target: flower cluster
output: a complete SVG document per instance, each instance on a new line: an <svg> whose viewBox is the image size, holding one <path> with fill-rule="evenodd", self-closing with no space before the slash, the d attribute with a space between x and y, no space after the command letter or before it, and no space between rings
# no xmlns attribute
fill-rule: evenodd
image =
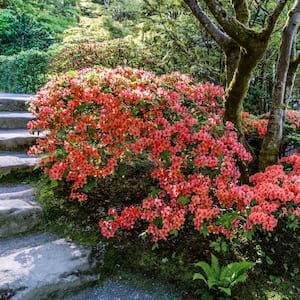
<svg viewBox="0 0 300 300"><path fill-rule="evenodd" d="M270 113L268 113L258 117L247 112L242 112L243 127L245 135L255 134L259 137L262 138L266 135L268 122ZM284 131L284 137L287 143L289 139L289 135L294 134L299 134L300 128L300 111L292 110L287 110L286 113Z"/></svg>
<svg viewBox="0 0 300 300"><path fill-rule="evenodd" d="M234 126L229 122L223 124L223 110L221 104L223 93L222 88L208 83L195 85L190 77L177 73L157 77L152 73L136 69L119 67L115 69L88 69L54 78L40 92L30 106L37 119L28 124L31 131L45 131L46 139L37 139L37 145L31 148L30 152L36 154L41 153L45 154L41 163L45 171L55 180L64 180L71 183L71 197L84 201L87 197L82 191L84 187L91 179L104 177L112 173L120 160L132 160L142 154L152 161L154 166L152 177L158 181L160 188L134 206L126 207L121 211L114 208L109 210L109 218L99 222L103 236L113 237L118 229L131 229L137 220L143 220L148 224L146 231L154 241L165 239L171 234L181 229L189 220L193 220L194 229L216 233L222 233L229 236L241 227L248 229L261 224L266 230L272 230L276 224L274 214L288 202L298 203L296 184L292 188L292 183L299 174L294 174L299 166L294 160L285 162L293 165L293 171L284 177L283 166L276 166L282 171L268 169L262 174L257 174L252 178L253 186L240 186L239 181L240 175L236 161L251 161L251 156L239 142ZM283 175L272 183L269 173ZM225 225L226 218L231 220L230 225ZM263 184L265 176L268 180ZM287 183L280 186L281 181ZM241 220L246 220L243 225Z"/></svg>
<svg viewBox="0 0 300 300"><path fill-rule="evenodd" d="M250 210L248 214L246 229L249 229L255 225L260 224L265 229L271 231L276 227L278 218L284 217L290 214L297 216L300 214L300 154L294 154L289 157L284 158L280 160L280 164L267 167L265 171L260 173L255 174L249 179L253 186L243 186L242 188L248 192L249 197L252 201ZM289 168L285 168L288 164Z"/></svg>

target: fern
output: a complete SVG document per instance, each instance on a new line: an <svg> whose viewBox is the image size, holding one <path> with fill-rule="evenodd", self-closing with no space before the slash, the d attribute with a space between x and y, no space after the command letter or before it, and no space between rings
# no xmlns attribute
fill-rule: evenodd
<svg viewBox="0 0 300 300"><path fill-rule="evenodd" d="M205 299L211 299L212 295L221 292L227 296L231 296L231 290L233 286L239 283L245 282L247 278L247 272L254 264L251 262L244 261L242 262L234 262L229 264L225 266L220 267L219 261L217 257L213 254L211 254L211 265L205 262L199 262L195 264L202 269L203 273L195 273L193 276L193 280L200 280L204 281L211 293L205 294Z"/></svg>

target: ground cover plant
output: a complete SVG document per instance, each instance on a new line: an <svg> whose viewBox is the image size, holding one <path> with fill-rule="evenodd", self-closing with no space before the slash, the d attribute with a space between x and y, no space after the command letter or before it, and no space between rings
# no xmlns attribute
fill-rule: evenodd
<svg viewBox="0 0 300 300"><path fill-rule="evenodd" d="M100 68L96 69L86 69L55 77L38 93L36 101L31 103L31 109L37 119L28 123L31 131L46 131L46 140L38 139L38 144L31 148L31 153L44 155L41 164L54 183L63 182L70 192L70 198L84 203L90 201L89 195L97 187L100 179L114 174L119 163L142 161L149 164L154 185L149 188L148 195L143 194L131 201L119 199L117 207L109 207L107 217L102 217L99 223L102 233L106 237L122 236L120 229L132 229L137 226L142 236L149 236L153 242L175 238L183 231L212 236L223 236L230 240L252 237L259 232L273 232L279 222L285 222L297 230L299 217L300 185L300 155L296 154L282 159L278 165L270 166L263 172L252 175L249 184L241 185L238 161L251 161L251 156L239 142L236 130L230 122L223 123L222 88L208 83L202 84L194 83L192 78L178 73L160 76L141 70L120 67L115 69ZM99 202L99 207L108 206ZM252 124L245 122L246 127Z"/></svg>

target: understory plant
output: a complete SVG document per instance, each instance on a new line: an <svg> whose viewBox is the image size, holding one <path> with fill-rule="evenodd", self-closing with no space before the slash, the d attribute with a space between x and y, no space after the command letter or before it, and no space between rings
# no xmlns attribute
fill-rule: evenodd
<svg viewBox="0 0 300 300"><path fill-rule="evenodd" d="M246 261L229 263L229 264L224 266L220 266L218 258L213 254L211 254L211 265L203 261L196 263L196 266L202 269L203 273L195 273L192 280L200 280L204 281L207 286L209 290L202 294L202 299L207 300L211 300L215 299L215 296L224 295L228 297L231 296L232 287L239 283L245 282L247 278L247 273L248 269L252 267L254 263Z"/></svg>
<svg viewBox="0 0 300 300"><path fill-rule="evenodd" d="M178 231L189 226L202 233L221 234L229 237L238 232L242 234L260 228L270 232L276 228L278 220L287 214L294 214L296 223L299 217L300 189L300 154L281 159L280 164L269 167L263 172L252 175L249 185L241 185L237 161L251 161L251 156L239 142L237 132L231 122L222 123L224 111L222 106L223 88L207 83L194 83L193 79L177 72L169 75L157 76L150 72L129 68L112 69L103 68L82 70L55 77L38 93L36 101L31 103L31 109L36 118L28 124L31 131L44 131L47 139L37 139L37 145L31 148L30 153L43 155L41 165L53 180L64 181L70 185L71 198L83 201L88 199L87 193L95 187L98 179L114 173L116 166L123 161L132 161L143 158L153 163L152 178L158 183L158 187L149 192L148 196L131 205L123 207L111 207L108 211L108 217L99 221L103 236L114 237L119 229L132 229L137 222L141 221L145 226L145 234L151 236L153 242L178 234Z"/></svg>

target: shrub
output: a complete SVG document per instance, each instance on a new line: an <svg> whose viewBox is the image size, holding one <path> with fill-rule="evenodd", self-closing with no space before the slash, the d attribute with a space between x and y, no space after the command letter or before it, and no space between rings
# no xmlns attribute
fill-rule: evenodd
<svg viewBox="0 0 300 300"><path fill-rule="evenodd" d="M144 156L153 162L154 168L151 175L159 184L159 189L154 189L139 203L121 209L113 208L108 210L109 219L100 221L102 232L106 237L113 237L118 229L132 229L136 221L141 220L147 225L146 233L152 236L152 240L166 239L170 235L177 235L179 230L192 222L195 230L205 233L220 233L229 237L235 233L260 228L271 232L276 226L278 218L284 217L286 212L299 216L299 172L300 154L282 160L282 164L267 168L265 172L256 174L251 179L251 185L239 185L240 173L236 163L237 159L250 160L251 156L238 141L237 133L231 123L222 124L223 110L221 106L223 92L222 88L208 84L194 84L192 79L179 73L157 76L149 72L130 68L102 69L86 69L53 78L37 96L37 101L32 103L32 110L38 119L29 123L29 128L33 131L47 131L46 140L38 139L38 145L30 149L32 153L42 153L46 154L41 163L47 173L55 180L63 180L71 184L71 197L86 201L87 195L83 193L93 188L96 179L112 174L120 161L131 161ZM283 164L288 164L290 169L285 169Z"/></svg>
<svg viewBox="0 0 300 300"><path fill-rule="evenodd" d="M19 54L11 56L0 56L0 89L2 92L19 93L34 93L38 90L46 83L48 79L47 72L47 67L49 59L49 55L45 52L40 51L36 50L28 50L30 51L20 52Z"/></svg>
<svg viewBox="0 0 300 300"><path fill-rule="evenodd" d="M118 39L102 42L83 42L76 44L66 44L52 51L54 57L49 66L49 74L61 74L73 70L77 70L97 66L104 66L114 68L118 66L129 66L137 68L151 69L155 70L156 66L155 60L152 56L151 52L142 45L131 39L122 39Z"/></svg>

